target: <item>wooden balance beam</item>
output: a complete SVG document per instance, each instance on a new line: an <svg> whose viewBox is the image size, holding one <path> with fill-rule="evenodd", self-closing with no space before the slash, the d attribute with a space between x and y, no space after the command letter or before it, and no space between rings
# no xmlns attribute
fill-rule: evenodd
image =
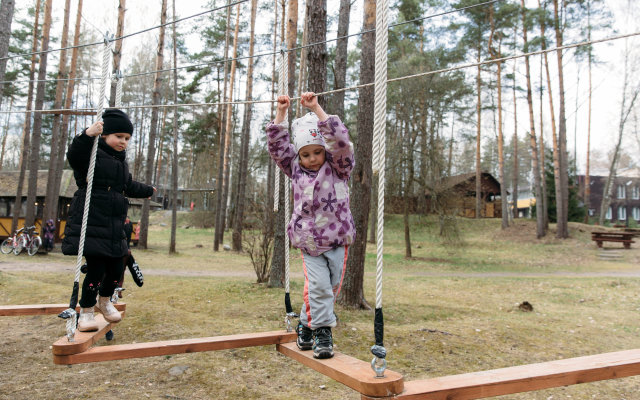
<svg viewBox="0 0 640 400"><path fill-rule="evenodd" d="M276 349L283 354L367 396L374 396L369 398L377 398L402 393L404 385L402 375L394 371L386 370L384 378L376 378L375 373L371 368L370 363L336 352L332 358L321 360L313 358L313 351L300 351L297 347L295 343L277 344Z"/></svg>
<svg viewBox="0 0 640 400"><path fill-rule="evenodd" d="M583 383L640 375L640 349L629 350L553 361L485 371L405 382L404 391L400 395L384 397L380 396L361 395L363 400L384 399L388 400L392 399L415 400L419 399L440 400L461 400L478 399L509 394L532 391Z"/></svg>
<svg viewBox="0 0 640 400"><path fill-rule="evenodd" d="M34 304L30 305L8 305L0 306L0 316L21 316L44 315L52 315L58 314L69 308L69 304ZM124 311L126 307L126 303L117 303L113 305L119 311ZM76 306L76 311L79 312L80 308Z"/></svg>
<svg viewBox="0 0 640 400"><path fill-rule="evenodd" d="M294 342L297 337L297 333L281 330L268 332L188 339L183 339L107 346L91 348L85 351L72 354L62 354L56 351L54 344L54 363L63 365L107 361L125 359L168 355L173 354L189 353L220 350Z"/></svg>
<svg viewBox="0 0 640 400"><path fill-rule="evenodd" d="M76 330L73 342L68 341L66 336L61 337L53 344L52 349L54 356L61 356L74 354L83 352L85 351L94 344L103 336L112 329L112 323L107 322L104 318L102 314L95 313L95 319L98 325L98 330L90 332L83 332ZM123 319L126 311L121 311Z"/></svg>

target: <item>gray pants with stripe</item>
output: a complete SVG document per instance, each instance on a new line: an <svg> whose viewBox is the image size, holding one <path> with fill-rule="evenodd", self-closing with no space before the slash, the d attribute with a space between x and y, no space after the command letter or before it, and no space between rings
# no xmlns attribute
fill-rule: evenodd
<svg viewBox="0 0 640 400"><path fill-rule="evenodd" d="M313 329L321 327L336 327L336 318L334 312L334 303L339 293L342 284L348 253L348 246L342 246L326 252L318 256L311 256L303 251L303 266L305 278L305 283L303 297L304 302L300 315L300 320L303 325Z"/></svg>

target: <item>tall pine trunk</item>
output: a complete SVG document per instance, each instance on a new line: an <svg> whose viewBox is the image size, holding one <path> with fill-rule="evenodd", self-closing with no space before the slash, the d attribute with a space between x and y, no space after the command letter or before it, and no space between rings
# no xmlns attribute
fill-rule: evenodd
<svg viewBox="0 0 640 400"><path fill-rule="evenodd" d="M568 155L567 150L566 127L565 97L563 67L563 57L562 50L556 50L558 69L559 99L559 113L558 142L560 186L560 190L556 192L557 227L556 238L568 238ZM559 12L558 0L553 0L554 8L554 21L557 47L562 47L563 43L563 36Z"/></svg>
<svg viewBox="0 0 640 400"><path fill-rule="evenodd" d="M309 25L308 40L312 46L308 48L308 90L317 93L326 91L327 61L326 37L327 15L327 0L307 0L307 10ZM320 96L317 102L325 109L327 105L327 101L325 96Z"/></svg>
<svg viewBox="0 0 640 400"><path fill-rule="evenodd" d="M544 220L542 204L542 195L540 170L534 118L530 68L529 60L529 56L525 56L525 74L527 86L527 98L529 114L530 134L530 138L535 190L536 202L536 235L538 239L545 235L544 226ZM524 4L524 0L521 0L521 7L523 26L524 53L528 52L527 28L526 15L526 9Z"/></svg>
<svg viewBox="0 0 640 400"><path fill-rule="evenodd" d="M156 70L153 90L152 101L153 106L159 105L161 101L162 72L159 71L163 69L165 30L167 8L167 0L162 0L161 13L161 17L157 51L156 58ZM145 182L149 185L154 185L153 179L154 167L156 138L158 126L158 113L159 111L157 107L152 108L149 134L145 173ZM147 249L150 206L150 199L144 199L141 215L140 226L140 232L138 246L143 249Z"/></svg>
<svg viewBox="0 0 640 400"><path fill-rule="evenodd" d="M121 37L123 36L126 6L126 0L119 0L118 11L118 16L116 32L115 37ZM120 64L122 53L122 45L123 39L115 41L113 53L113 73L116 73L120 68ZM112 79L110 86L109 106L114 108L116 99L117 81Z"/></svg>
<svg viewBox="0 0 640 400"><path fill-rule="evenodd" d="M176 253L177 212L178 173L178 107L173 106L173 122L172 155L172 163L171 168L172 172L171 181L171 228L169 254ZM172 24L173 70L173 99L174 105L178 103L177 90L178 81L177 76L177 44L176 23ZM172 0L172 8L173 20L177 19L176 15L175 0Z"/></svg>
<svg viewBox="0 0 640 400"><path fill-rule="evenodd" d="M543 53L545 74L546 73L547 88L549 100L550 115L552 132L553 162L554 168L554 182L556 197L557 200L558 193L561 193L561 185L560 160L561 156L559 151L554 102L553 99L553 94L551 82L551 77L548 60L548 53ZM544 19L541 19L541 38L542 36L541 46L544 51L547 47L546 43L545 24ZM558 222L559 220L558 205L556 202L556 216Z"/></svg>
<svg viewBox="0 0 640 400"><path fill-rule="evenodd" d="M214 235L213 251L218 251L221 240L223 236L221 232L222 220L221 221L224 198L224 153L226 130L226 114L227 104L220 104L218 111L220 117L219 140L217 173L216 186L216 199ZM222 97L225 103L229 101L231 96L227 97L227 88L229 83L228 78L228 59L231 13L231 0L227 0L227 10L225 30L224 61L224 75L223 79L224 83Z"/></svg>
<svg viewBox="0 0 640 400"><path fill-rule="evenodd" d="M351 0L340 0L340 8L339 12L337 36L335 65L334 74L334 89L344 89L346 82L347 56L348 40L347 36L349 27L350 16ZM343 118L344 114L344 103L345 93L342 91L333 94L331 104L331 113L335 114Z"/></svg>
<svg viewBox="0 0 640 400"><path fill-rule="evenodd" d="M240 160L238 172L238 187L233 236L233 250L238 251L242 251L242 235L244 219L244 214L248 168L248 154L250 138L250 131L252 115L252 104L246 104L242 130L241 141ZM257 0L252 0L251 4L250 29L249 57L247 61L248 65L247 70L246 99L249 103L252 99L253 83L253 69L254 65L253 60L255 37L255 24L257 8Z"/></svg>
<svg viewBox="0 0 640 400"><path fill-rule="evenodd" d="M513 171L512 188L513 218L515 219L519 217L518 206L518 180L519 176L518 159L518 136L517 101L517 86L516 61L514 58L513 71L513 107L514 123L513 146ZM514 41L517 36L517 23L515 23L514 34Z"/></svg>
<svg viewBox="0 0 640 400"><path fill-rule="evenodd" d="M31 139L31 148L29 156L29 173L27 199L25 221L25 226L33 226L37 217L37 187L38 171L40 160L40 144L42 128L42 122L43 114L37 111L34 116L32 136ZM42 110L44 106L45 86L49 40L52 17L52 0L47 0L45 4L45 9L43 27L39 68L38 75L38 82L36 86L35 110Z"/></svg>
<svg viewBox="0 0 640 400"><path fill-rule="evenodd" d="M18 221L22 210L22 200L24 180L29 152L32 114L28 111L32 110L35 71L37 59L38 39L38 33L40 9L41 0L35 0L35 19L32 34L32 53L29 77L27 100L25 118L22 136L22 144L19 162L19 174L15 199L13 209L13 214L11 232L17 231Z"/></svg>
<svg viewBox="0 0 640 400"><path fill-rule="evenodd" d="M226 111L226 119L224 147L222 150L224 155L223 170L223 181L222 192L219 196L221 200L218 203L220 207L216 215L216 227L215 232L217 236L217 241L218 245L223 242L225 226L230 175L230 167L231 145L233 133L233 104L227 104ZM229 100L233 100L233 93L235 81L238 49L238 44L240 8L240 3L236 8L236 18L234 35L233 52L230 73L228 93Z"/></svg>
<svg viewBox="0 0 640 400"><path fill-rule="evenodd" d="M509 225L506 183L504 177L504 143L503 132L502 109L502 62L498 62L496 76L497 101L498 121L498 161L501 201L501 205L502 229L506 229ZM494 9L492 4L490 7L490 15L491 34L489 40L488 48L492 58L501 58L501 38L498 38L498 47L497 52L493 45L495 32Z"/></svg>
<svg viewBox="0 0 640 400"><path fill-rule="evenodd" d="M61 114L55 114L53 118L53 122L51 134L51 140L49 166L47 177L46 195L43 216L43 220L42 229L46 225L43 223L49 219L56 220L59 192L55 192L56 187L55 180L58 175L56 168L59 165L58 160L59 155L57 151L61 137L64 133L61 132ZM55 98L53 108L58 109L62 108L63 94L65 87L65 82L63 79L67 78L66 61L66 50L68 38L68 30L70 11L70 0L65 0L63 27L61 42L61 48L59 65L57 77L58 79L56 87ZM72 81L66 84L72 85Z"/></svg>
<svg viewBox="0 0 640 400"><path fill-rule="evenodd" d="M350 249L341 293L338 300L343 306L354 308L370 308L365 299L363 289L364 267L366 252L366 239L372 182L372 142L374 106L374 86L369 86L359 89L357 121L357 137L355 147L355 167L351 177L352 183L352 199L357 199L351 205L356 231L355 240ZM374 82L375 70L375 32L368 32L362 35L361 49L360 84L368 84ZM363 31L375 30L376 22L376 0L364 0Z"/></svg>
<svg viewBox="0 0 640 400"><path fill-rule="evenodd" d="M2 0L0 7L0 106L2 105L3 97L3 90L5 78L6 66L8 61L7 57L11 33L11 27L15 5L15 0ZM0 168L2 166L0 162Z"/></svg>
<svg viewBox="0 0 640 400"><path fill-rule="evenodd" d="M592 103L592 48L590 45L588 48L588 110L587 133L586 165L584 188L584 197L585 213L584 222L589 223L589 213L591 205L590 200L591 193L590 182L590 139L591 135ZM587 0L587 41L591 42L591 1Z"/></svg>
<svg viewBox="0 0 640 400"><path fill-rule="evenodd" d="M476 109L477 118L476 129L476 153L475 176L475 192L476 190L475 198L476 202L475 207L475 218L477 219L481 218L482 204L481 164L481 114L482 108L481 101L481 65L478 63L476 78L476 94L477 98ZM477 61L480 63L481 52L480 47L480 40L478 41L477 56Z"/></svg>

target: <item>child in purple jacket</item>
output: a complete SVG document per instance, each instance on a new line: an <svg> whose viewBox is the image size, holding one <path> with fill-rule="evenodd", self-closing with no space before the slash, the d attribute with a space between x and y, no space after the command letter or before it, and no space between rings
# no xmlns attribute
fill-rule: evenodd
<svg viewBox="0 0 640 400"><path fill-rule="evenodd" d="M350 209L348 181L354 167L353 146L349 139L348 130L337 116L328 116L318 103L314 92L302 93L301 104L313 111L292 122L293 145L290 140L286 118L291 99L287 96L278 96L276 119L266 127L268 147L271 156L277 164L292 181L294 205L292 217L287 229L291 244L302 252L305 281L303 297L304 302L300 315L297 344L301 350L313 349L315 358L329 358L333 356L333 342L331 328L337 326L333 307L341 286L348 254L348 246L354 241L355 227Z"/></svg>

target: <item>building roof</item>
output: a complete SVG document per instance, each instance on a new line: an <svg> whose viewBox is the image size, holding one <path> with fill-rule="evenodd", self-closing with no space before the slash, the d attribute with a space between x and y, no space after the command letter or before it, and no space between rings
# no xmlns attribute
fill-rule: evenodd
<svg viewBox="0 0 640 400"><path fill-rule="evenodd" d="M444 178L438 187L442 190L450 189L463 183L469 181L475 182L475 171L470 173L462 174ZM488 179L492 181L500 188L500 183L490 173L486 172L482 172L481 180ZM430 193L429 189L426 190L426 195L429 195Z"/></svg>
<svg viewBox="0 0 640 400"><path fill-rule="evenodd" d="M0 197L8 197L15 198L16 194L19 175L19 171L0 171ZM74 193L78 189L73 174L73 170L63 170L61 181L59 196L65 198L73 198ZM46 197L46 189L49 170L38 170L37 188L36 197ZM130 205L142 206L144 199L140 199L128 198ZM28 170L25 177L23 192L23 196L27 196ZM149 205L153 208L159 208L163 206L159 203L151 200Z"/></svg>
<svg viewBox="0 0 640 400"><path fill-rule="evenodd" d="M0 171L0 197L15 197L17 190L19 171ZM60 197L72 198L74 193L77 189L72 170L63 170L60 189ZM36 197L45 197L49 170L38 170ZM24 178L23 196L27 196L27 188L29 176L29 171L27 171Z"/></svg>

